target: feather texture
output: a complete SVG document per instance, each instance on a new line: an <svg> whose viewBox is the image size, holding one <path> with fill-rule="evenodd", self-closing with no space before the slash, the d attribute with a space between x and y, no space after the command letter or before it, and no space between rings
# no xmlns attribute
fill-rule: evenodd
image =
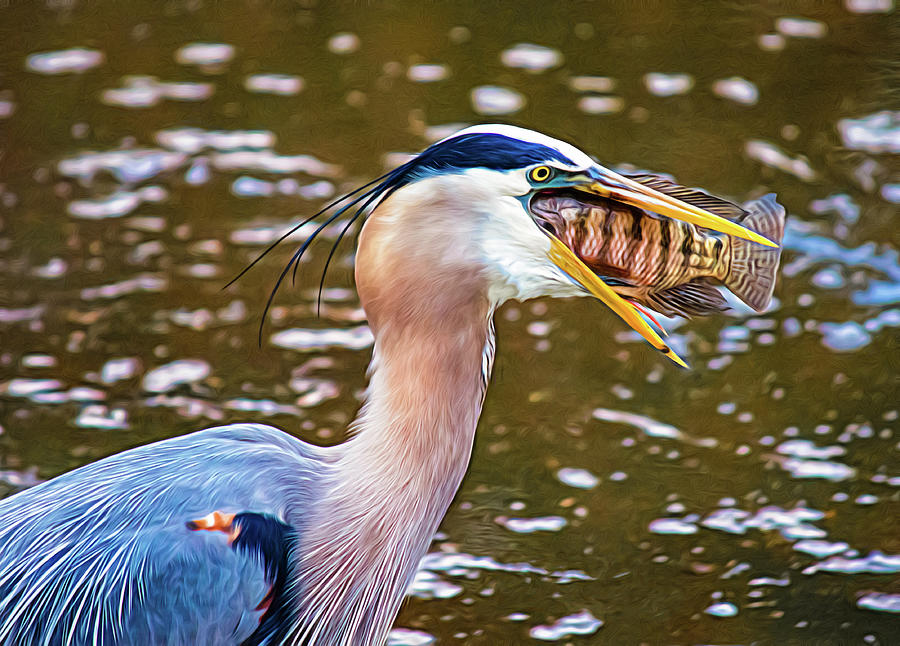
<svg viewBox="0 0 900 646"><path fill-rule="evenodd" d="M215 509L255 510L286 521L299 511L291 503L310 499L321 456L317 449L268 426L247 424L215 428L134 449L81 468L0 502L0 645L66 646L71 645L238 643L253 634L262 612L255 609L268 590L266 563L258 549L229 549L225 534L188 531L184 522Z"/></svg>

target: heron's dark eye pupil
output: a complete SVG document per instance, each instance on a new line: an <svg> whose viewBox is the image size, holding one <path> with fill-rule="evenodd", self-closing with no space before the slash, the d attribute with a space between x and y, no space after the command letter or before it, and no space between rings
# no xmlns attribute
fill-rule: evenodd
<svg viewBox="0 0 900 646"><path fill-rule="evenodd" d="M549 179L552 173L550 168L546 166L538 166L531 171L530 176L532 181L539 182L543 182Z"/></svg>
<svg viewBox="0 0 900 646"><path fill-rule="evenodd" d="M555 228L550 222L546 221L541 221L540 224L541 228L542 228L549 233L554 234L555 234Z"/></svg>

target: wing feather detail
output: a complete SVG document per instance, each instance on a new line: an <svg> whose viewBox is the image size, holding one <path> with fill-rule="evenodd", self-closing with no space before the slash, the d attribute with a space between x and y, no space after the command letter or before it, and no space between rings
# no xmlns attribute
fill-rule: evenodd
<svg viewBox="0 0 900 646"><path fill-rule="evenodd" d="M317 449L270 427L249 424L215 428L134 449L88 465L0 502L0 646L58 646L150 644L239 644L257 630L263 612L257 607L283 568L281 557L294 510L302 511L301 497L310 496L321 466ZM230 546L222 533L188 531L184 522L218 507L246 513L238 516L248 533L240 543Z"/></svg>

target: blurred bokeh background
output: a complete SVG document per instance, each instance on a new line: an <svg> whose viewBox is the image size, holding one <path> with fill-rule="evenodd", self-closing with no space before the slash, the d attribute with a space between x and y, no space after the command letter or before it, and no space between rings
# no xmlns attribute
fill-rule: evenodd
<svg viewBox="0 0 900 646"><path fill-rule="evenodd" d="M327 278L321 317L314 315L314 295L329 244L314 247L294 286L281 291L257 346L259 318L268 291L294 244L283 245L234 286L222 286L290 224L464 124L499 121L531 127L574 142L609 166L669 172L684 182L741 201L774 190L790 214L780 281L771 311L757 316L740 307L723 316L666 324L694 369L687 373L666 362L595 301L540 301L506 305L498 314L498 358L469 472L399 619L393 643L746 643L887 644L900 642L900 463L898 449L900 285L898 56L900 26L891 0L778 3L423 2L107 1L0 2L0 496L114 452L218 423L262 419L318 444L338 442L359 405L371 339L352 287L353 239L345 241Z"/></svg>

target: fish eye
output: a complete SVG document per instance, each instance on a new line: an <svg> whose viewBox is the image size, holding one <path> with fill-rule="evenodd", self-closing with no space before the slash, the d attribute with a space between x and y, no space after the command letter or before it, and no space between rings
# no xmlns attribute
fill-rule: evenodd
<svg viewBox="0 0 900 646"><path fill-rule="evenodd" d="M549 166L541 165L542 166L537 166L529 171L528 178L531 182L540 183L545 182L551 178L553 171Z"/></svg>

